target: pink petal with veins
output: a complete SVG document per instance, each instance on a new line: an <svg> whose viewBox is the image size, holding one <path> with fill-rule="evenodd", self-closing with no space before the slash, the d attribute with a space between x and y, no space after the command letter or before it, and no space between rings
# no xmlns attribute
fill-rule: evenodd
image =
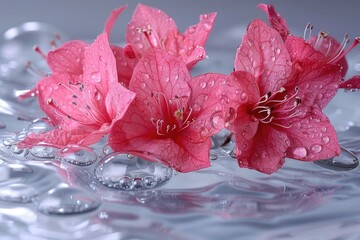
<svg viewBox="0 0 360 240"><path fill-rule="evenodd" d="M281 15L277 13L275 9L272 5L260 4L257 7L264 11L268 16L268 20L270 24L274 29L278 31L281 36L283 40L285 40L289 34L289 31L287 27L285 19L280 16Z"/></svg>
<svg viewBox="0 0 360 240"><path fill-rule="evenodd" d="M88 45L87 43L77 40L73 40L75 41L70 41L65 43L61 47L56 49L49 52L47 56L47 62L53 74L58 73L64 73L77 75L81 75L83 72L82 66L83 62L85 49Z"/></svg>
<svg viewBox="0 0 360 240"><path fill-rule="evenodd" d="M360 77L358 74L357 76L353 76L353 77L345 81L341 82L341 83L339 87L342 88L351 90L352 89L359 89L360 87Z"/></svg>
<svg viewBox="0 0 360 240"><path fill-rule="evenodd" d="M287 152L287 157L305 161L312 161L331 158L340 154L340 149L335 130L326 116L321 111L318 106L314 105L308 112L304 118L300 119L294 123L292 128L286 129L284 130L289 138L290 143L290 147Z"/></svg>
<svg viewBox="0 0 360 240"><path fill-rule="evenodd" d="M236 143L236 153L238 162L240 167L244 167L252 169L265 173L270 174L278 170L283 164L285 160L285 154L288 147L289 143L287 135L283 132L265 125L259 125L256 132L255 136L252 138L245 137L248 135L237 134L235 137Z"/></svg>
<svg viewBox="0 0 360 240"><path fill-rule="evenodd" d="M128 87L133 71L139 59L134 56L133 57L129 56L128 52L129 52L128 48L126 46L124 49L116 46L111 46L115 58L116 60L116 64L118 79L118 81Z"/></svg>
<svg viewBox="0 0 360 240"><path fill-rule="evenodd" d="M127 7L128 6L122 6L118 8L113 10L111 14L107 20L104 27L104 33L105 31L108 35L108 38L110 38L110 35L112 31L114 25L118 17Z"/></svg>
<svg viewBox="0 0 360 240"><path fill-rule="evenodd" d="M281 37L277 31L270 27L259 19L255 19L249 26L240 46L237 50L235 60L235 71L244 71L248 72L258 79L260 88L262 94L269 92L275 92L288 81L288 78L291 73L291 59L284 45Z"/></svg>

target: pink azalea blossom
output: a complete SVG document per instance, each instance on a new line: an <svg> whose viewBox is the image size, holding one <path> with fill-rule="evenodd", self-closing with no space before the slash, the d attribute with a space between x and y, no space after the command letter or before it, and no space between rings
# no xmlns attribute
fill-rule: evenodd
<svg viewBox="0 0 360 240"><path fill-rule="evenodd" d="M54 124L56 128L51 131L38 134L30 133L23 141L18 144L19 147L31 147L39 143L50 144L54 146L59 147L69 144L78 144L86 146L90 145L98 141L101 137L109 132L114 122L122 118L126 110L136 95L129 91L118 82L115 59L108 41L107 33L105 32L98 37L94 43L88 46L79 41L73 41L64 44L64 46L48 54L47 58L52 74L40 80L35 88L38 93L38 99L41 109L47 114Z"/></svg>
<svg viewBox="0 0 360 240"><path fill-rule="evenodd" d="M229 95L235 102L235 118L226 124L230 130L234 133L236 142L236 156L240 166L258 170L265 173L272 173L276 171L283 165L285 157L306 161L312 161L334 157L340 153L340 148L338 144L336 133L328 118L321 111L336 93L342 78L341 67L337 64L329 64L325 61L317 61L317 56L313 59L305 56L321 55L311 45L302 39L291 36L287 36L284 43L283 36L278 31L260 20L256 19L249 26L240 46L237 51L235 61L235 72L231 75L236 79L233 89L242 89L243 91Z"/></svg>
<svg viewBox="0 0 360 240"><path fill-rule="evenodd" d="M126 40L131 46L135 56L139 58L144 54L147 49L151 47L163 49L175 56L176 56L183 60L187 65L188 69L190 69L199 61L206 57L206 53L204 47L213 25L217 13L212 13L200 15L200 21L197 25L189 26L183 34L179 33L175 21L159 9L154 8L141 4L139 4L135 10L132 19L128 25Z"/></svg>
<svg viewBox="0 0 360 240"><path fill-rule="evenodd" d="M207 74L192 78L185 63L180 59L160 49L149 48L135 68L130 84L129 89L138 95L121 121L116 122L110 133L109 144L114 150L133 154L151 161L159 161L181 172L187 172L209 167L209 152L211 143L210 136L218 132L223 128L221 96L221 84L226 84L230 77L222 74Z"/></svg>
<svg viewBox="0 0 360 240"><path fill-rule="evenodd" d="M293 48L294 53L290 55L304 59L311 59L315 61L321 61L331 65L340 65L342 68L342 75L343 77L347 74L348 65L345 56L360 42L360 38L356 37L350 47L346 48L347 45L351 40L346 33L343 40L341 43L337 41L326 32L321 31L318 35L312 36L313 26L309 23L305 29L303 39L303 41L310 46L303 48ZM260 4L257 6L264 11L268 16L269 24L276 30L277 30L285 42L290 33L287 27L286 22L276 11L272 5ZM344 81L338 86L341 88L357 88L360 86L359 77L358 76L351 78L351 81ZM296 58L295 61L300 59Z"/></svg>

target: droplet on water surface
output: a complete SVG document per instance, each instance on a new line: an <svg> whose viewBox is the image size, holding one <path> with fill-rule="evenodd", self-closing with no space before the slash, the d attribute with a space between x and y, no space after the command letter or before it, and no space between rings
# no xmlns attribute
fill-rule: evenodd
<svg viewBox="0 0 360 240"><path fill-rule="evenodd" d="M328 159L324 160L316 161L314 163L322 167L338 171L346 171L354 169L359 166L359 161L357 157L350 151L342 147L341 146L341 151L340 155L333 158Z"/></svg>
<svg viewBox="0 0 360 240"><path fill-rule="evenodd" d="M123 190L143 190L161 186L167 182L172 176L172 170L169 168L159 163L146 161L131 155L118 153L115 152L104 157L95 168L95 175L99 182L108 187Z"/></svg>
<svg viewBox="0 0 360 240"><path fill-rule="evenodd" d="M84 166L90 165L96 162L97 158L96 154L92 149L74 145L63 148L60 152L57 158L59 159L75 165Z"/></svg>
<svg viewBox="0 0 360 240"><path fill-rule="evenodd" d="M91 211L96 209L100 206L101 202L92 194L79 189L68 187L64 183L64 186L61 185L47 192L48 193L37 200L37 210L45 214L54 215L66 215L83 213Z"/></svg>

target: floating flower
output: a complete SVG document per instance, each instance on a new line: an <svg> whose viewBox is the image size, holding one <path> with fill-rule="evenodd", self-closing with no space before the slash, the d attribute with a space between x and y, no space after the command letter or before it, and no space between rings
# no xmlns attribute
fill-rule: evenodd
<svg viewBox="0 0 360 240"><path fill-rule="evenodd" d="M327 32L321 31L316 36L312 36L313 26L308 23L305 29L303 38L291 36L286 24L286 21L276 11L272 5L260 4L257 6L264 11L268 15L268 19L272 27L279 32L285 42L293 61L311 60L324 62L330 65L340 65L342 68L342 74L343 78L347 74L348 65L345 56L360 42L360 38L355 38L352 44L347 49L346 47L351 40L346 33L341 44L332 37ZM341 88L358 88L360 85L359 78L358 76L351 79L351 81L344 81L338 86Z"/></svg>
<svg viewBox="0 0 360 240"><path fill-rule="evenodd" d="M54 124L56 128L51 131L37 134L31 133L21 142L17 145L20 147L31 147L39 143L49 144L59 147L69 144L78 144L88 146L98 141L101 137L109 132L114 122L121 118L124 114L129 105L136 95L129 91L118 82L115 59L108 41L107 33L103 32L96 40L93 44L85 47L82 42L71 42L58 49L57 51L51 52L47 56L50 68L54 71L52 74L40 80L37 84L36 89L38 93L38 99L41 109L47 114Z"/></svg>
<svg viewBox="0 0 360 240"><path fill-rule="evenodd" d="M239 102L235 110L235 118L228 127L234 133L236 142L236 156L240 166L258 170L265 173L273 173L283 165L285 157L306 161L312 161L334 157L340 153L336 132L326 116L321 112L335 94L342 79L341 66L328 63L324 61L314 61L310 58L301 58L301 53L306 53L311 46L304 41L289 35L284 43L283 37L278 31L257 19L250 24L240 46L237 51L235 61L235 71L232 75L237 81L233 89L243 89L242 94L232 95ZM245 98L247 103L243 104Z"/></svg>
<svg viewBox="0 0 360 240"><path fill-rule="evenodd" d="M209 152L211 143L210 136L220 131L223 127L222 114L223 108L220 100L222 95L220 85L228 82L230 77L222 74L207 74L192 78L185 63L180 59L160 49L149 48L135 68L130 84L129 89L137 94L136 98L121 121L116 122L110 133L109 144L114 151L126 152L151 161L159 161L181 172L187 172L209 167Z"/></svg>
<svg viewBox="0 0 360 240"><path fill-rule="evenodd" d="M184 61L187 65L188 69L190 69L199 61L205 58L206 54L204 47L213 25L217 13L212 13L200 15L200 21L197 25L189 26L183 34L179 33L175 21L159 9L154 8L141 4L139 4L135 10L132 19L128 25L126 40L131 46L134 56L140 58L149 47L159 48L165 50L173 55L178 57Z"/></svg>

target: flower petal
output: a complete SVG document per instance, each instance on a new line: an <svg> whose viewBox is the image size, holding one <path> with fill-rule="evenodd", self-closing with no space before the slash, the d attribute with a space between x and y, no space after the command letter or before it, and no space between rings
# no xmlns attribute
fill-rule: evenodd
<svg viewBox="0 0 360 240"><path fill-rule="evenodd" d="M268 20L271 26L276 30L277 30L284 40L285 40L288 35L289 35L289 31L287 27L285 19L280 16L281 15L277 13L275 9L272 5L260 4L257 7L264 11L268 16Z"/></svg>
<svg viewBox="0 0 360 240"><path fill-rule="evenodd" d="M198 46L188 55L184 56L180 56L184 61L186 63L187 67L189 70L193 68L196 64L196 63L200 61L206 57L206 52L204 48L199 46Z"/></svg>
<svg viewBox="0 0 360 240"><path fill-rule="evenodd" d="M231 74L232 78L233 76L232 84L222 89L222 93L230 99L228 106L228 114L225 118L226 124L226 128L231 131L235 134L240 134L247 128L249 128L248 123L250 117L249 112L251 112L253 106L256 104L260 97L260 92L258 87L257 80L250 74L246 72L236 71ZM243 119L246 115L247 119ZM250 128L250 133L253 130Z"/></svg>
<svg viewBox="0 0 360 240"><path fill-rule="evenodd" d="M293 77L292 78L294 82L290 82L286 87L287 90L292 90L298 87L299 92L297 95L301 100L302 105L299 105L299 108L311 106L317 104L323 109L335 95L338 89L338 86L341 81L342 77L341 72L341 67L338 65L332 65L320 62L306 61L301 62L295 62L294 65Z"/></svg>
<svg viewBox="0 0 360 240"><path fill-rule="evenodd" d="M110 87L109 91L105 99L106 110L108 114L111 119L118 119L122 118L128 108L133 100L134 100L136 94L135 93L130 91L118 83L114 83L110 85Z"/></svg>
<svg viewBox="0 0 360 240"><path fill-rule="evenodd" d="M348 80L342 82L339 87L341 88L350 89L350 90L353 89L359 89L360 87L360 76L358 75L356 76L354 76Z"/></svg>
<svg viewBox="0 0 360 240"><path fill-rule="evenodd" d="M85 54L83 69L84 67L83 80L83 84L91 87L98 91L105 97L108 90L109 84L118 82L115 58L109 44L108 38L106 33L102 33L86 50L84 56Z"/></svg>
<svg viewBox="0 0 360 240"><path fill-rule="evenodd" d="M20 148L31 148L34 146L39 144L39 143L51 145L57 148L61 148L67 145L68 144L76 144L88 134L86 131L75 129L72 131L65 131L61 129L55 129L48 132L43 132L38 134L32 133L31 133L23 140L16 145Z"/></svg>
<svg viewBox="0 0 360 240"><path fill-rule="evenodd" d="M189 105L192 109L192 117L196 120L185 130L193 142L202 142L212 135L213 135L220 131L224 126L223 106L225 107L228 98L222 94L223 87L230 84L231 78L229 75L210 73L209 74L201 75L192 79L188 82L192 93L189 103Z"/></svg>
<svg viewBox="0 0 360 240"><path fill-rule="evenodd" d="M216 17L217 13L213 12L212 13L204 14L200 15L200 20L198 24L191 26L188 27L184 33L185 41L186 41L194 47L199 46L204 46L211 31Z"/></svg>
<svg viewBox="0 0 360 240"><path fill-rule="evenodd" d="M296 121L291 128L284 130L289 138L290 144L291 147L287 150L287 157L305 161L312 161L331 158L340 154L340 149L336 133L328 118L323 114L318 106L314 105L308 112L305 117Z"/></svg>
<svg viewBox="0 0 360 240"><path fill-rule="evenodd" d="M56 49L49 52L47 56L47 62L53 74L60 74L64 73L77 75L81 75L83 72L82 66L83 62L85 49L88 45L87 43L77 40L73 40L75 41L71 41L64 43L61 47Z"/></svg>
<svg viewBox="0 0 360 240"><path fill-rule="evenodd" d="M181 144L178 144L177 141L169 138L161 139L156 139L147 137L127 138L128 139L120 138L115 138L118 134L122 135L125 127L120 120L114 126L110 133L109 142L110 147L115 151L130 153L150 161L161 162L170 167L171 167L180 172L188 172L193 171L210 166L209 157L210 139L202 143L195 144L190 142L184 141L186 138L180 140Z"/></svg>
<svg viewBox="0 0 360 240"><path fill-rule="evenodd" d="M113 52L114 56L116 60L116 65L118 77L118 81L128 87L133 71L139 59L134 56L135 57L129 57L125 49L112 45L111 48Z"/></svg>
<svg viewBox="0 0 360 240"><path fill-rule="evenodd" d="M104 27L104 32L107 32L108 36L109 39L113 26L116 21L118 17L127 7L128 6L122 6L118 8L113 10L111 14L107 20Z"/></svg>
<svg viewBox="0 0 360 240"><path fill-rule="evenodd" d="M177 33L177 27L173 19L171 18L165 13L159 9L153 8L143 4L138 4L134 12L131 20L128 25L127 29L126 38L127 43L129 43L134 47L134 51L140 56L150 47L159 47L160 39L165 40L168 33L173 32ZM151 29L151 36L149 36L150 42L147 39L144 33L138 30L148 29L149 26Z"/></svg>
<svg viewBox="0 0 360 240"><path fill-rule="evenodd" d="M285 42L286 48L287 48L291 58L293 62L298 61L319 61L326 62L325 56L320 52L315 50L311 44L307 42L302 38L294 36L288 36L288 37Z"/></svg>
<svg viewBox="0 0 360 240"><path fill-rule="evenodd" d="M151 118L160 119L162 115L159 111L165 111L166 103L157 101L157 99L153 95L160 94L162 99L170 100L179 99L184 107L187 108L187 103L189 100L191 91L187 82L191 79L189 72L185 64L182 60L171 55L166 52L159 49L151 48L145 54L134 69L133 76L130 82L129 89L137 94L135 101L135 105L144 115L151 124Z"/></svg>
<svg viewBox="0 0 360 240"><path fill-rule="evenodd" d="M289 145L288 139L285 133L270 127L268 125L260 124L257 129L256 135L250 139L245 135L239 134L235 136L236 144L236 154L238 162L240 167L245 167L250 169L254 169L261 172L265 173L270 174L276 171L283 165L286 151Z"/></svg>
<svg viewBox="0 0 360 240"><path fill-rule="evenodd" d="M255 19L249 26L247 32L243 38L240 46L237 50L235 60L235 71L245 71L250 73L258 79L261 92L261 95L266 94L268 92L273 92L277 91L286 83L291 72L291 63L289 54L285 47L284 43L278 32L259 19Z"/></svg>

